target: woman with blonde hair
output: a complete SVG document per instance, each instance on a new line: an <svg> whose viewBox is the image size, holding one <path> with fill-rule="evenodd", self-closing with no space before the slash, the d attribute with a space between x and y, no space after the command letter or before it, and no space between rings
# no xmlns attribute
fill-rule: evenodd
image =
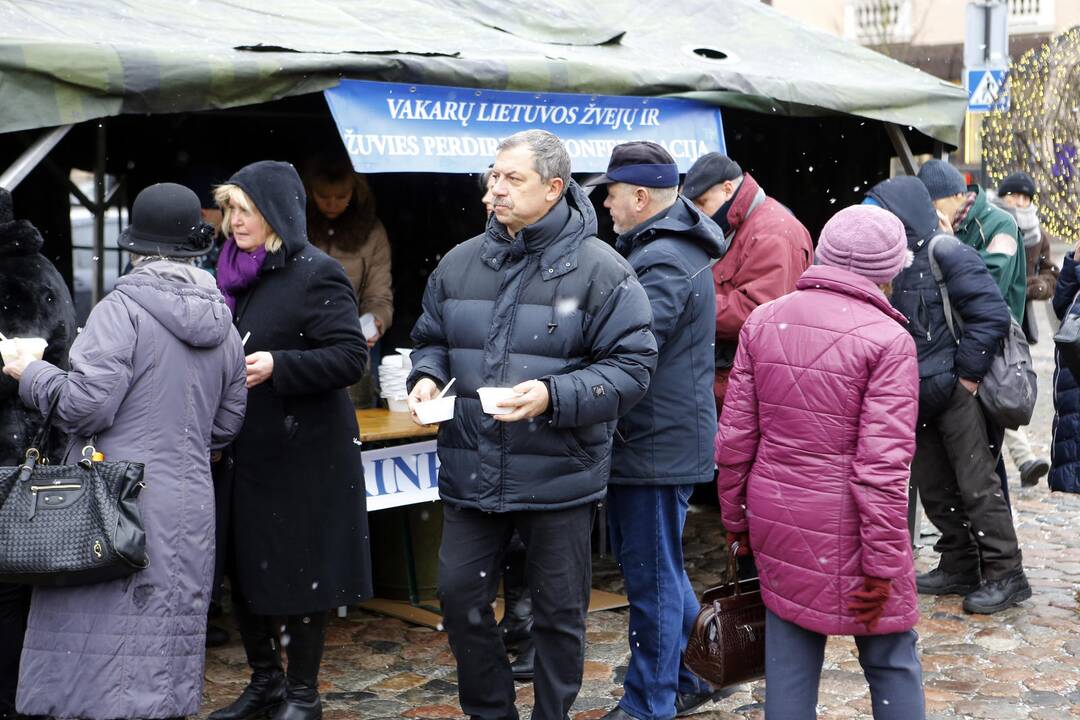
<svg viewBox="0 0 1080 720"><path fill-rule="evenodd" d="M230 501L230 545L226 555L237 623L253 676L238 700L210 715L211 720L239 720L271 713L272 720L313 720L321 717L318 677L329 609L363 601L371 596L370 563L362 463L355 414L346 389L364 373L368 349L360 328L355 296L341 265L307 242L305 195L298 173L289 163L261 161L242 168L214 194L224 213L222 229L227 238L219 258L217 281L234 312L237 329L245 340L249 413L232 449L235 470ZM280 647L288 657L287 675L282 669Z"/></svg>

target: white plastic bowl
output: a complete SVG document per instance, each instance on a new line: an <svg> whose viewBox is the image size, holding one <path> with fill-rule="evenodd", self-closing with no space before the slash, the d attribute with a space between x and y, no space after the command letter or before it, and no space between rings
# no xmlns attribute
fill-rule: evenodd
<svg viewBox="0 0 1080 720"><path fill-rule="evenodd" d="M0 341L0 355L4 361L5 365L13 363L16 359L18 355L18 346L16 337Z"/></svg>
<svg viewBox="0 0 1080 720"><path fill-rule="evenodd" d="M410 413L407 398L402 396L400 397L394 397L388 398L389 411L393 412Z"/></svg>
<svg viewBox="0 0 1080 720"><path fill-rule="evenodd" d="M482 408L485 413L493 415L498 415L507 414L514 411L516 408L500 406L500 402L518 395L511 388L489 387L481 387L477 389L482 404Z"/></svg>
<svg viewBox="0 0 1080 720"><path fill-rule="evenodd" d="M26 353L38 360L42 359L44 351L47 346L47 339L34 337L36 338L11 338L4 341L0 341L0 355L3 359L5 364L13 363L17 356L22 353Z"/></svg>
<svg viewBox="0 0 1080 720"><path fill-rule="evenodd" d="M456 396L446 396L440 398L418 403L415 408L416 415L420 422L425 425L438 423L451 420L454 416L455 400Z"/></svg>
<svg viewBox="0 0 1080 720"><path fill-rule="evenodd" d="M37 337L31 338L21 338L17 340L21 352L27 352L36 359L41 360L48 343L46 339Z"/></svg>

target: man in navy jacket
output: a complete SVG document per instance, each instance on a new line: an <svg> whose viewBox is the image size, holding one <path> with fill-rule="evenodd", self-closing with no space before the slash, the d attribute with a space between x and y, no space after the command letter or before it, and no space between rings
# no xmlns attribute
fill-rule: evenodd
<svg viewBox="0 0 1080 720"><path fill-rule="evenodd" d="M934 248L934 258L940 267L957 323L958 340L948 328L941 291L933 274L929 253L931 242L939 233L938 218L924 184L914 177L899 177L877 184L867 195L867 201L895 213L905 225L914 262L894 279L891 303L906 316L917 347L920 376L920 403L915 452L911 473L928 518L942 533L934 548L941 554L938 567L916 578L920 594L962 594L964 611L992 615L1031 596L1010 511L995 472L998 450L991 449L987 422L975 393L1011 323L1010 311L981 257L974 250L953 237L944 237Z"/></svg>
<svg viewBox="0 0 1080 720"><path fill-rule="evenodd" d="M715 364L713 351L716 302L710 269L713 260L722 256L727 244L719 226L678 193L678 167L664 148L652 142L631 142L614 147L606 174L593 182L607 184L607 207L619 234L615 248L631 263L649 299L652 311L652 330L659 352L656 371L645 397L618 421L607 504L613 552L622 569L630 604L630 660L620 704L606 716L611 719L664 720L692 710L712 698L711 690L680 664L699 606L683 565L682 535L689 499L695 484L712 480L716 409L711 394Z"/></svg>

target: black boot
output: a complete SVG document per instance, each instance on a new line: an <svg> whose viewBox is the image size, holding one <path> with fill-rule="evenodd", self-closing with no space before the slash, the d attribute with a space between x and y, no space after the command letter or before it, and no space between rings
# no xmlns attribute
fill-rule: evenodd
<svg viewBox="0 0 1080 720"><path fill-rule="evenodd" d="M208 649L222 646L228 643L230 636L227 630L216 625L208 624L206 630L205 645Z"/></svg>
<svg viewBox="0 0 1080 720"><path fill-rule="evenodd" d="M252 669L251 679L237 700L229 705L210 714L207 720L253 720L264 716L277 709L285 699L286 683L271 619L249 613L241 599L237 598L235 608L237 622L249 665Z"/></svg>
<svg viewBox="0 0 1080 720"><path fill-rule="evenodd" d="M512 675L515 680L528 681L532 681L534 674L535 648L534 642L530 638L519 643L517 657L511 665L511 669Z"/></svg>
<svg viewBox="0 0 1080 720"><path fill-rule="evenodd" d="M926 573L916 575L917 592L921 594L940 595L954 594L966 595L978 589L980 584L980 578L977 570L967 573L950 573L938 567Z"/></svg>
<svg viewBox="0 0 1080 720"><path fill-rule="evenodd" d="M318 691L318 675L324 647L328 613L318 612L302 616L288 616L286 623L286 632L290 639L285 649L288 660L286 699L273 715L271 720L320 720L322 716L321 700Z"/></svg>
<svg viewBox="0 0 1080 720"><path fill-rule="evenodd" d="M977 590L966 595L963 602L963 608L965 612L976 614L992 614L1008 608L1030 598L1032 594L1030 586L1022 569L1017 569L998 579L985 581Z"/></svg>

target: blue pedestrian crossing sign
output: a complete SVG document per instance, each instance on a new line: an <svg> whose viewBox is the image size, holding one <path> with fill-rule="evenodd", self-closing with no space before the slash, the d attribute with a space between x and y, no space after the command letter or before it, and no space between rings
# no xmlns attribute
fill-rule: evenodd
<svg viewBox="0 0 1080 720"><path fill-rule="evenodd" d="M997 68L965 69L965 88L968 94L968 110L973 112L1008 111L1009 107L1009 98L1005 88L1007 69Z"/></svg>

